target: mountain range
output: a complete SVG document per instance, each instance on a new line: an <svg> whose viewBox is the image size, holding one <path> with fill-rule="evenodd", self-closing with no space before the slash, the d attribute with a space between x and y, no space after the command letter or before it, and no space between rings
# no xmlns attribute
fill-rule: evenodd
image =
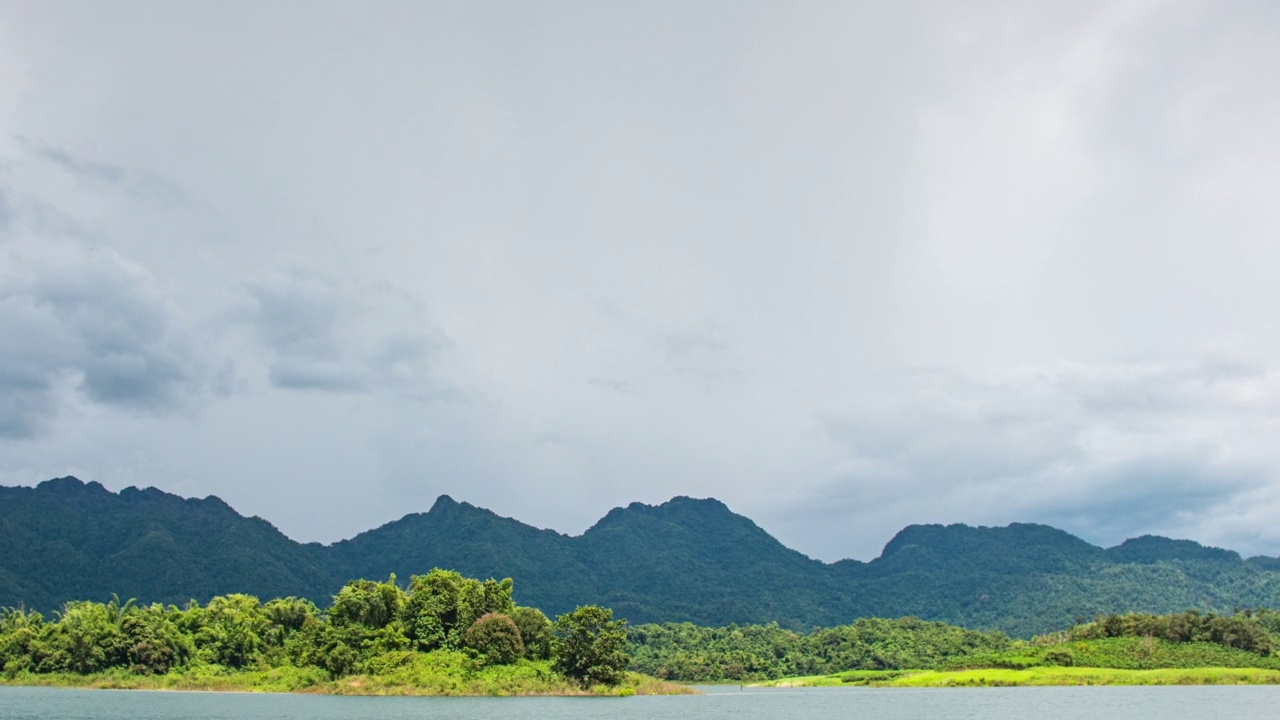
<svg viewBox="0 0 1280 720"><path fill-rule="evenodd" d="M843 624L862 616L913 616L1024 636L1065 627L1080 619L1111 612L1230 611L1238 607L1280 606L1280 558L1250 557L1184 540L1145 535L1105 549L1050 526L1017 523L1004 527L912 525L897 533L876 560L821 563L783 545L749 519L734 513L718 500L677 497L656 507L638 503L612 510L579 537L541 529L441 495L431 508L331 545L295 543L262 518L242 516L218 498L187 499L152 488L110 491L99 484L65 476L30 487L0 487L0 605L51 611L74 599L136 598L141 602L182 603L237 591L267 597L304 596L324 607L348 578L407 578L441 566L475 577L513 577L516 600L554 615L591 602L607 606L632 623L688 621L703 625L774 622L797 629Z"/></svg>

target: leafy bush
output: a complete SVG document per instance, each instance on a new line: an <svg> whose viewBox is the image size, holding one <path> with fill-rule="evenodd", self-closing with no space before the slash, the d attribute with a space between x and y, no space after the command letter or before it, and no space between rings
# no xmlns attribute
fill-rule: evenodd
<svg viewBox="0 0 1280 720"><path fill-rule="evenodd" d="M511 613L511 617L519 630L527 658L535 660L542 660L550 657L553 627L549 619L539 609L528 607L516 607Z"/></svg>
<svg viewBox="0 0 1280 720"><path fill-rule="evenodd" d="M1176 643L1187 642L1206 642L1242 650L1266 657L1275 653L1277 646L1271 631L1261 620L1262 614L1256 617L1252 612L1241 612L1226 617L1210 613L1203 615L1194 611L1164 615L1153 615L1144 613L1112 614L1078 626L1068 632L1072 639L1092 639L1126 637L1151 637Z"/></svg>
<svg viewBox="0 0 1280 720"><path fill-rule="evenodd" d="M1055 648L1045 652L1044 657L1044 664L1054 666L1071 666L1075 664L1075 657L1069 649L1061 648Z"/></svg>
<svg viewBox="0 0 1280 720"><path fill-rule="evenodd" d="M463 643L465 647L475 650L484 656L487 665L503 665L512 663L524 656L525 650L518 627L510 616L500 613L488 613L476 620L464 633Z"/></svg>

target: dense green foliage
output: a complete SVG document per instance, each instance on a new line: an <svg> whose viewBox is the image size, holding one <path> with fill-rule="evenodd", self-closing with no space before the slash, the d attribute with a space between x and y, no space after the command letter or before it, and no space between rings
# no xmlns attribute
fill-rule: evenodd
<svg viewBox="0 0 1280 720"><path fill-rule="evenodd" d="M73 477L42 482L37 488L0 487L0 606L24 607L48 613L71 601L87 599L106 601L113 592L148 603L183 604L193 597L205 602L217 595L243 591L261 597L305 597L324 605L350 575L335 579L319 545L298 545L260 518L244 518L216 497L185 499L154 489L127 488L116 494L95 483L85 484Z"/></svg>
<svg viewBox="0 0 1280 720"><path fill-rule="evenodd" d="M980 668L1015 670L1048 667L1081 667L1138 670L1169 668L1255 668L1280 670L1280 612L1265 609L1221 615L1186 612L1160 616L1140 613L1100 616L1096 620L1028 640L1012 640L998 632L980 632L909 617L895 620L868 618L846 625L802 634L772 624L704 628L690 624L638 625L629 629L634 669L659 678L693 682L751 681L840 675L845 683L879 683L898 677L903 670L960 670Z"/></svg>
<svg viewBox="0 0 1280 720"><path fill-rule="evenodd" d="M466 630L463 639L465 646L476 651L488 661L494 664L510 664L525 656L525 648L518 628L510 616L495 612L483 615Z"/></svg>
<svg viewBox="0 0 1280 720"><path fill-rule="evenodd" d="M854 669L871 670L936 667L952 658L1003 652L1012 644L1002 633L973 631L941 623L908 618L894 620L867 618L845 625L802 634L773 624L705 628L687 623L633 626L628 632L636 670L660 678L692 682L749 681L800 675L825 674Z"/></svg>
<svg viewBox="0 0 1280 720"><path fill-rule="evenodd" d="M1175 642L1148 636L1107 638L1045 646L1019 647L1004 653L956 658L937 667L950 670L984 668L1022 669L1038 667L1083 667L1129 669L1227 667L1232 668L1247 667L1280 669L1280 661L1273 655L1263 656L1216 643L1193 641Z"/></svg>
<svg viewBox="0 0 1280 720"><path fill-rule="evenodd" d="M536 608L522 607L517 607L509 614L519 631L524 647L526 657L532 660L540 660L549 658L551 654L551 644L553 633L553 627L546 615Z"/></svg>
<svg viewBox="0 0 1280 720"><path fill-rule="evenodd" d="M1105 685L1204 685L1280 684L1280 671L1253 667L1203 667L1140 669L1058 666L1038 666L1017 669L988 667L964 670L851 671L821 676L794 677L759 684L784 687L861 686L914 688Z"/></svg>
<svg viewBox="0 0 1280 720"><path fill-rule="evenodd" d="M1197 612L1188 612L1159 616L1141 613L1108 616L1073 628L1065 634L1065 639L1073 641L1132 637L1150 637L1174 643L1206 643L1219 645L1267 657L1275 653L1277 646L1271 630L1261 618L1276 618L1276 612L1264 609L1257 616L1251 611L1239 612L1229 616L1203 615Z"/></svg>
<svg viewBox="0 0 1280 720"><path fill-rule="evenodd" d="M902 530L872 562L821 563L789 549L753 523L714 500L674 499L657 507L637 504L613 510L579 538L538 529L443 496L430 509L330 546L296 544L260 518L244 518L216 498L186 500L152 489L111 492L96 484L63 477L32 488L0 488L0 605L50 611L73 599L108 600L110 592L168 605L240 591L260 597L294 596L327 605L347 578L414 574L431 567L452 567L468 577L514 577L520 603L561 615L584 603L607 606L632 623L687 621L707 626L774 622L797 631L840 625L858 617L918 617L974 628L997 629L1022 638L1071 626L1083 618L1126 612L1170 613L1190 609L1228 614L1237 606L1280 606L1280 558L1242 559L1233 552L1157 537L1141 537L1106 550L1047 526L1016 524L1001 528L912 526ZM469 624L486 612L511 613L511 608L481 608L478 594L452 598L458 616L389 607L386 602L410 602L392 594L379 600L358 587L349 591L333 623L401 623L400 631L416 648L456 645ZM548 645L533 643L525 652L535 655Z"/></svg>
<svg viewBox="0 0 1280 720"><path fill-rule="evenodd" d="M948 669L989 668L1020 669L1051 666L1129 669L1188 668L1211 667L1280 669L1276 630L1280 628L1280 612L1265 610L1245 611L1223 616L1193 612L1174 613L1160 616L1141 613L1102 616L1066 630L1039 636L1029 641L1018 641L1002 652L982 653L952 659L939 666Z"/></svg>
<svg viewBox="0 0 1280 720"><path fill-rule="evenodd" d="M628 680L627 667L659 678L692 682L753 681L805 676L827 683L947 684L956 678L917 676L919 671L1027 671L1050 668L1136 670L1216 668L1280 671L1280 612L1265 609L1222 615L1192 611L1162 615L1138 613L1108 615L1030 640L1012 640L999 631L977 631L909 617L897 619L862 618L850 624L801 633L772 624L709 628L683 623L631 627L600 606L582 606L550 622L539 610L513 604L513 582L466 578L457 572L435 569L400 586L393 575L385 582L357 580L346 583L324 612L309 600L290 597L262 603L252 595L215 596L207 605L138 605L131 601L70 602L49 621L38 613L12 608L0 609L0 680L76 684L79 677L103 687L321 688L329 692L548 692L617 684ZM1041 673L1025 681L1107 681L1090 675ZM964 683L990 684L996 676L964 676ZM1228 682L1235 676L1226 674L1205 681ZM1238 681L1265 681L1252 674Z"/></svg>
<svg viewBox="0 0 1280 720"><path fill-rule="evenodd" d="M457 665L460 657L468 673L492 666L528 665L547 678L559 671L565 680L585 686L618 684L629 661L622 621L609 622L611 612L591 605L557 619L555 642L550 641L551 624L539 610L516 607L511 598L513 581L477 580L437 568L400 588L394 576L384 582L357 580L346 583L323 613L309 600L290 597L261 603L256 597L242 594L216 596L205 607L192 600L182 608L172 605L85 601L69 603L49 621L39 613L10 608L0 610L0 672L1 676L122 673L138 676L192 672L201 677L233 671L258 672L281 668L301 670L306 678L332 680L353 674L381 677L432 674L431 668ZM529 657L513 613L529 628L533 657Z"/></svg>
<svg viewBox="0 0 1280 720"><path fill-rule="evenodd" d="M583 606L561 616L556 620L551 645L557 671L587 686L599 684L616 684L622 677L631 658L627 653L627 638L624 621L613 619L611 610L594 606Z"/></svg>

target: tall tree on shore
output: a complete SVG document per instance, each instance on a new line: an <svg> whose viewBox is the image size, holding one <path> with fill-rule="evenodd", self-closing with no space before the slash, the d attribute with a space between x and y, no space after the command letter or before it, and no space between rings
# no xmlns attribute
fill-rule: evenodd
<svg viewBox="0 0 1280 720"><path fill-rule="evenodd" d="M592 605L580 607L556 618L552 643L552 653L557 671L587 687L599 684L611 685L620 682L631 659L627 652L625 621L612 619L612 610Z"/></svg>

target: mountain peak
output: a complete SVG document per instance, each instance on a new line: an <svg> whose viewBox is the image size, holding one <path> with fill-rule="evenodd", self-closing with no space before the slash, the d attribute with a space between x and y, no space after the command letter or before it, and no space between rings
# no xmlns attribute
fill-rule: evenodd
<svg viewBox="0 0 1280 720"><path fill-rule="evenodd" d="M69 475L64 477L50 479L40 483L36 487L37 491L65 497L87 493L100 494L113 494L97 481L86 483L75 477Z"/></svg>
<svg viewBox="0 0 1280 720"><path fill-rule="evenodd" d="M657 507L662 508L675 509L708 513L726 513L733 514L731 510L721 501L715 498L695 498L688 496L676 496Z"/></svg>
<svg viewBox="0 0 1280 720"><path fill-rule="evenodd" d="M691 523L701 525L710 522L742 520L749 520L732 512L724 503L714 498L703 499L686 496L677 496L656 506L638 502L632 502L625 507L615 507L589 529L588 533L617 527L632 526L637 522L646 523L656 520L682 525Z"/></svg>
<svg viewBox="0 0 1280 720"><path fill-rule="evenodd" d="M921 562L937 565L948 564L986 571L1017 574L1032 572L1059 572L1088 566L1092 562L1105 560L1105 551L1065 531L1045 525L1026 523L1013 523L1004 527L969 526L964 524L940 525L912 525L905 528L886 544L881 556L870 564L882 567L899 567Z"/></svg>
<svg viewBox="0 0 1280 720"><path fill-rule="evenodd" d="M1206 546L1190 540L1177 540L1155 535L1144 535L1136 538L1127 539L1119 545L1106 550L1108 557L1116 562L1148 564L1162 561L1179 560L1187 561L1191 560L1229 562L1242 562L1241 558L1237 552Z"/></svg>
<svg viewBox="0 0 1280 720"><path fill-rule="evenodd" d="M461 505L447 494L440 494L437 498L428 512L432 513L448 511Z"/></svg>

